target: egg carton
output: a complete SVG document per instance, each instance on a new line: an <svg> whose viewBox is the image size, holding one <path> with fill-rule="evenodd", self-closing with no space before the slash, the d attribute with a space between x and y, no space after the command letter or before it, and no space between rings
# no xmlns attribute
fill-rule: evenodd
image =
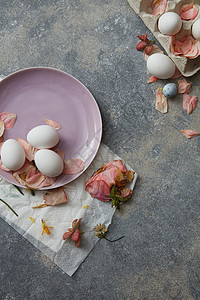
<svg viewBox="0 0 200 300"><path fill-rule="evenodd" d="M166 52L176 65L177 67L184 76L187 77L194 75L198 71L200 70L200 55L194 59L190 59L182 56L177 56L172 53L170 49L170 45L171 37L167 35L163 35L158 29L158 22L159 16L151 15L151 6L152 0L127 0L136 13L138 14L145 24L150 30L154 35ZM167 7L165 12L175 12L179 14L181 6L184 4L193 3L199 7L199 12L196 18L192 21L188 21L182 20L182 27L180 31L176 36L181 38L186 35L191 35L192 26L195 21L200 18L200 0L191 1L189 0L172 0L167 2Z"/></svg>

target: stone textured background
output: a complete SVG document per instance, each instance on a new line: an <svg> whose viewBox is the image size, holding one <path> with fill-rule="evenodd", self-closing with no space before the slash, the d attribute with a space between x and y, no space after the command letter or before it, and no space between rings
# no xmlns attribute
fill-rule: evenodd
<svg viewBox="0 0 200 300"><path fill-rule="evenodd" d="M0 300L18 299L69 299L123 300L131 299L200 299L200 236L199 207L200 189L199 185L200 173L199 136L189 141L179 131L186 128L200 131L199 116L199 107L189 116L182 110L182 97L178 96L169 102L169 112L164 115L155 110L155 90L170 81L161 81L148 85L147 81L149 77L142 54L135 49L138 39L135 35L147 33L152 40L152 35L131 8L126 0L5 0L0 0L1 15L0 22L0 74L7 75L20 69L35 66L44 66L57 68L67 72L79 79L93 94L101 110L103 122L103 134L102 141L137 171L139 176L134 193L133 200L123 205L120 214L116 213L109 229L108 238L113 239L125 234L126 237L116 243L110 243L105 240L100 241L72 278L67 275L30 244L4 221L0 219L0 257L1 275ZM192 93L200 97L200 73L187 80L193 82Z"/></svg>

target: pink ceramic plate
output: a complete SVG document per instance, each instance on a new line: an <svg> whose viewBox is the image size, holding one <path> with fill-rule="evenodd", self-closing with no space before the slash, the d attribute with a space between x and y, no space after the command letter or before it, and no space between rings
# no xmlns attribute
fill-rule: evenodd
<svg viewBox="0 0 200 300"><path fill-rule="evenodd" d="M60 123L63 127L58 132L60 136L60 141L56 148L61 148L65 153L65 159L70 158L80 158L85 162L85 170L94 158L99 147L102 133L102 122L99 109L95 100L86 87L76 79L67 73L51 68L37 67L19 71L7 77L0 82L0 112L17 113L17 119L13 128L5 131L4 136L4 141L10 138L16 139L19 137L26 140L27 133L34 127L39 125L46 124L45 119L51 119ZM44 188L44 190L58 187L67 184L82 174L80 173L73 175L60 175L52 186ZM11 173L0 169L0 176L12 183L20 186Z"/></svg>

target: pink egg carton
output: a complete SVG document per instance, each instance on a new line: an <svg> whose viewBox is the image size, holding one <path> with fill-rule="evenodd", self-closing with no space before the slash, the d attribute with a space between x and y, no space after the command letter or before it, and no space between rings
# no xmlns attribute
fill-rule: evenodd
<svg viewBox="0 0 200 300"><path fill-rule="evenodd" d="M172 53L170 47L171 37L167 35L164 35L158 31L158 20L160 16L156 16L151 13L152 11L151 6L152 0L127 0L136 13L138 14L145 24L150 30L171 59L172 59L182 74L187 77L194 75L198 71L200 70L200 55L197 57L192 59L181 56L175 55ZM179 15L181 6L185 4L193 3L199 7L199 12L197 16L194 20L190 21L182 20L183 25L180 31L177 35L180 39L186 35L192 35L191 30L192 32L192 26L195 21L200 18L200 0L193 1L187 0L175 0L173 1L167 1L167 7L165 12L175 12Z"/></svg>

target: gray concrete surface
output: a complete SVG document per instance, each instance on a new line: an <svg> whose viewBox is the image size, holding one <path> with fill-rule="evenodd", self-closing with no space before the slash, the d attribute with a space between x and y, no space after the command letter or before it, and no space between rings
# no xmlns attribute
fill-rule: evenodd
<svg viewBox="0 0 200 300"><path fill-rule="evenodd" d="M165 116L155 110L155 92L158 87L163 86L163 81L148 85L147 80L149 76L141 53L136 51L137 35L147 33L153 37L125 0L0 0L1 15L0 22L0 74L6 75L23 68L35 66L45 66L57 68L67 72L79 79L92 93L96 99L101 111L103 120L103 142L119 155L140 174L134 193L134 199L122 207L121 213L115 215L108 235L111 239L123 235L127 237L114 244L101 240L71 279L30 244L4 221L0 219L0 280L0 300L22 299L70 299L120 300L125 299L200 299L200 267L199 178L200 174L199 169L200 158L199 153L200 138L187 139L178 131L186 128L200 131L199 116L199 107L189 116L183 111L181 96L169 102L169 112ZM200 94L200 72L188 80L193 82L193 93Z"/></svg>

